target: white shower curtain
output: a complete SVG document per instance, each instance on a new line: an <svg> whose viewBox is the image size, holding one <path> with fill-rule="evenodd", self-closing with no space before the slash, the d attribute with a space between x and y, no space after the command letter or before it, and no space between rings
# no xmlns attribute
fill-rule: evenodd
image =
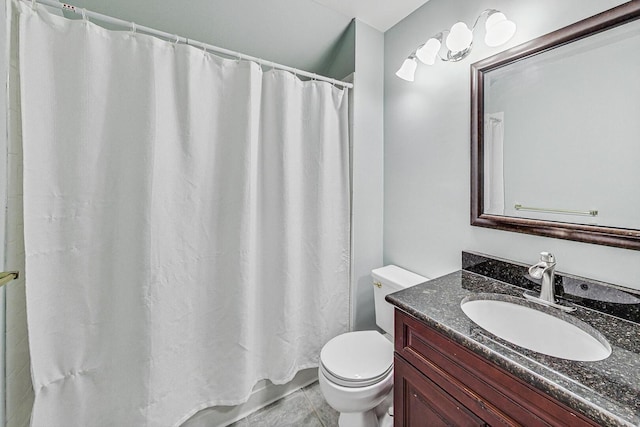
<svg viewBox="0 0 640 427"><path fill-rule="evenodd" d="M347 93L324 82L303 82L283 71L263 72L256 63L218 58L199 49L125 31L113 32L81 20L71 21L18 2L24 163L24 189L27 307L35 402L32 418L33 426L176 426L201 408L214 405L234 405L246 400L257 380L285 383L300 369L317 366L320 347L330 338L348 329L349 211Z"/></svg>

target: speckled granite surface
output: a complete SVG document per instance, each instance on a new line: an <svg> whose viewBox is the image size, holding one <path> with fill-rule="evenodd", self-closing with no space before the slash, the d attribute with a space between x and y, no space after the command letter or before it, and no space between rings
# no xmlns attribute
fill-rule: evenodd
<svg viewBox="0 0 640 427"><path fill-rule="evenodd" d="M386 296L388 301L431 326L453 340L492 361L501 367L579 412L603 425L610 426L640 426L640 324L620 317L637 318L638 308L633 298L636 294L600 283L564 275L560 277L561 284L565 277L578 281L577 286L584 295L566 295L579 308L569 315L589 324L605 336L612 348L612 354L605 360L594 362L577 362L544 355L514 345L495 336L476 325L462 311L460 303L464 298L483 293L511 295L520 298L524 288L532 289L536 285L525 276L526 266L477 254L463 253L463 270L450 274ZM592 308L612 308L620 316L615 317ZM543 311L554 310L535 305ZM600 296L593 301L595 292ZM584 294L589 290L588 299Z"/></svg>
<svg viewBox="0 0 640 427"><path fill-rule="evenodd" d="M577 305L593 309L635 322L640 324L640 292L593 280L556 272L555 279L555 294ZM533 279L527 273L528 265L491 257L485 255L468 252L462 252L462 269L518 286L528 290L539 290L540 280Z"/></svg>

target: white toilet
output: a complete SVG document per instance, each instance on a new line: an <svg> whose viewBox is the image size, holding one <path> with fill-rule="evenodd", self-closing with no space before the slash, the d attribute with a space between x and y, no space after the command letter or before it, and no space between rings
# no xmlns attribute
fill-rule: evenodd
<svg viewBox="0 0 640 427"><path fill-rule="evenodd" d="M385 301L385 296L390 293L425 282L426 278L393 265L389 265L372 271L374 290L376 324L387 334L382 334L377 331L361 331L345 333L332 339L324 345L320 353L319 382L320 388L328 404L340 413L339 427L384 427L392 425L392 420L386 411L392 403L393 371L393 345L394 319L393 306Z"/></svg>

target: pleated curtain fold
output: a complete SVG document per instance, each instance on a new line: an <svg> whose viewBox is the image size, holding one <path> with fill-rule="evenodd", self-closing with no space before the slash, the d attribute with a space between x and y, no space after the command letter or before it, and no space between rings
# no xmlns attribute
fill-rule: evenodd
<svg viewBox="0 0 640 427"><path fill-rule="evenodd" d="M177 426L201 408L216 405L234 405L245 401L258 380L286 383L301 369L317 366L321 345L348 328L350 233L348 113L348 92L318 81L302 82L290 73L275 70L264 73L256 63L219 58L201 50L126 31L110 31L92 23L50 15L44 9L13 0L19 12L19 58L22 118L27 310L35 401L32 426Z"/></svg>

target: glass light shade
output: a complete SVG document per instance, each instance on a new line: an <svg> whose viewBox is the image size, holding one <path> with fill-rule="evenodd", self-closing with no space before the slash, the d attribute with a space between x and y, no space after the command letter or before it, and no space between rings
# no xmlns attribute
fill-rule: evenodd
<svg viewBox="0 0 640 427"><path fill-rule="evenodd" d="M400 69L396 73L397 76L402 79L408 81L413 82L415 73L417 66L417 61L413 58L408 58L404 60L404 61Z"/></svg>
<svg viewBox="0 0 640 427"><path fill-rule="evenodd" d="M505 43L512 38L516 31L516 24L513 22L508 20L504 14L499 12L492 13L494 14L489 15L485 23L486 32L485 39L485 44L491 47L499 46Z"/></svg>
<svg viewBox="0 0 640 427"><path fill-rule="evenodd" d="M441 43L438 39L430 38L423 46L416 51L416 55L420 61L427 65L433 65L435 62L436 56L440 49Z"/></svg>
<svg viewBox="0 0 640 427"><path fill-rule="evenodd" d="M471 46L473 36L471 31L464 22L458 22L452 26L449 34L446 39L446 44L447 48L453 52L459 52L463 51Z"/></svg>

